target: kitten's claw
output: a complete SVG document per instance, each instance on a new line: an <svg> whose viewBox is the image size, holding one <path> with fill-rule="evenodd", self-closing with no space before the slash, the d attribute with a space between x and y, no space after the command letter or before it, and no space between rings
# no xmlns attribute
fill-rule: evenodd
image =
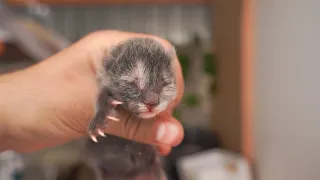
<svg viewBox="0 0 320 180"><path fill-rule="evenodd" d="M116 100L112 100L111 104L114 106L116 106L123 103L124 102L121 102Z"/></svg>
<svg viewBox="0 0 320 180"><path fill-rule="evenodd" d="M95 135L91 135L91 139L95 142L97 143L98 142L96 136Z"/></svg>
<svg viewBox="0 0 320 180"><path fill-rule="evenodd" d="M90 122L89 124L88 131L91 137L91 138L94 142L98 142L97 140L97 136L107 137L106 136L103 130L107 128L108 121L112 120L113 121L120 121L120 119L116 118L116 114L115 109L117 105L122 104L123 104L123 102L116 100L111 97L107 96L104 91L103 91L98 100L96 107L96 112L93 118Z"/></svg>
<svg viewBox="0 0 320 180"><path fill-rule="evenodd" d="M102 130L98 128L97 130L99 135L103 136L101 137L106 137L106 136Z"/></svg>
<svg viewBox="0 0 320 180"><path fill-rule="evenodd" d="M107 116L108 119L115 121L119 121L121 120L112 116Z"/></svg>

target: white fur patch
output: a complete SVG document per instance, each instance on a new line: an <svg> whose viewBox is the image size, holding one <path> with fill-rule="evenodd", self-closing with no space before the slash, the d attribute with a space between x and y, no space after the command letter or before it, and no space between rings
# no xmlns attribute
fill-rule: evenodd
<svg viewBox="0 0 320 180"><path fill-rule="evenodd" d="M144 112L148 110L146 106L144 104L140 103L138 105L139 112Z"/></svg>
<svg viewBox="0 0 320 180"><path fill-rule="evenodd" d="M120 77L121 80L123 80L127 81L132 82L137 79L139 81L137 82L140 89L143 89L145 86L148 80L148 75L145 67L142 63L138 61L136 65L136 67L132 73L129 73Z"/></svg>
<svg viewBox="0 0 320 180"><path fill-rule="evenodd" d="M147 82L148 73L147 75L146 72L147 74L144 64L139 61L137 63L137 67L135 71L135 75L139 80L138 84L141 89L143 89L145 86Z"/></svg>
<svg viewBox="0 0 320 180"><path fill-rule="evenodd" d="M125 76L121 76L120 79L123 80L131 82L133 81L135 77L131 75L132 76L128 75L123 75Z"/></svg>
<svg viewBox="0 0 320 180"><path fill-rule="evenodd" d="M167 107L169 103L168 101L165 101L161 103L156 107L156 109L154 110L159 111L156 113L159 113L165 110Z"/></svg>
<svg viewBox="0 0 320 180"><path fill-rule="evenodd" d="M139 116L140 117L145 119L154 117L155 116L166 109L169 103L168 101L163 101L165 102L162 102L157 106L153 109L153 112L148 112L148 109L144 104L140 103L138 104Z"/></svg>

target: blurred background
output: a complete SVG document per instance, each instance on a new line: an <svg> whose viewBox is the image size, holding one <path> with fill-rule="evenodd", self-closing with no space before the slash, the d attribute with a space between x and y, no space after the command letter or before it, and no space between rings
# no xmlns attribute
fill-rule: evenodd
<svg viewBox="0 0 320 180"><path fill-rule="evenodd" d="M172 151L170 155L163 158L163 165L169 180L249 180L253 179L266 180L318 180L320 176L320 160L316 154L320 149L320 143L316 140L320 135L318 130L320 115L318 108L320 101L318 79L320 75L318 58L320 35L319 15L320 1L312 0L158 0L77 0L3 0L0 9L0 73L5 73L28 67L64 49L90 32L103 29L112 29L153 34L165 38L176 46L180 62L182 66L186 89L183 100L174 113L184 126L185 137L182 143ZM93 179L92 172L83 164L79 163L82 141L75 141L67 144L28 154L20 154L10 151L0 153L0 180L24 179L29 180L42 180Z"/></svg>

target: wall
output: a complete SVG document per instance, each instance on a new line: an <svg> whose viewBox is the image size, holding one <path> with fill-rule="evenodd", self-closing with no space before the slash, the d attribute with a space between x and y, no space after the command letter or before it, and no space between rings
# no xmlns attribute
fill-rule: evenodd
<svg viewBox="0 0 320 180"><path fill-rule="evenodd" d="M41 19L42 24L57 31L71 40L77 40L89 32L101 29L114 29L137 32L143 32L157 35L171 40L175 43L184 43L189 40L190 36L197 32L207 43L211 43L211 27L212 23L211 18L211 10L209 6L203 5L172 5L168 6L146 5L142 6L101 6L73 7L67 6L63 7L55 6L49 6L50 13L46 17L45 19ZM20 8L14 8L14 10L22 16L30 16L28 9Z"/></svg>
<svg viewBox="0 0 320 180"><path fill-rule="evenodd" d="M320 65L319 57L320 27L319 19L320 15L320 1L314 0L254 0L254 50L254 106L254 133L255 153L260 180L318 180L320 177L320 159L319 155L320 149L320 133L319 129L320 125L320 85L319 81L320 73L319 69Z"/></svg>

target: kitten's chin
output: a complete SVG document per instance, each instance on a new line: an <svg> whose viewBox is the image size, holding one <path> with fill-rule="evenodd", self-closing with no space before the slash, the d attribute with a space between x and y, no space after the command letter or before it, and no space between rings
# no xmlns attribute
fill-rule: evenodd
<svg viewBox="0 0 320 180"><path fill-rule="evenodd" d="M156 116L158 114L154 112L141 112L143 113L139 113L138 116L143 119L150 119Z"/></svg>
<svg viewBox="0 0 320 180"><path fill-rule="evenodd" d="M148 109L144 106L143 105L141 109L138 109L141 111L138 113L138 117L139 117L143 119L149 119L153 118L158 114L164 111L165 111L168 106L168 102L163 102L157 106L152 112L146 111Z"/></svg>

